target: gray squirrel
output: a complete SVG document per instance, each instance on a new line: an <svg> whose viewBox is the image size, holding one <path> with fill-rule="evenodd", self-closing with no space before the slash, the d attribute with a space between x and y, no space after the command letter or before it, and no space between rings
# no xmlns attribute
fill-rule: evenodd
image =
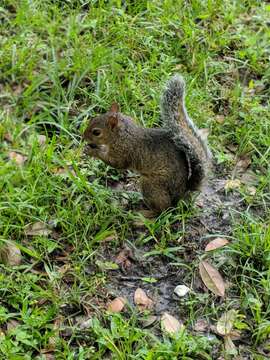
<svg viewBox="0 0 270 360"><path fill-rule="evenodd" d="M141 175L140 182L142 194L146 205L157 214L177 204L178 200L185 197L188 191L199 190L202 183L206 176L211 157L210 151L195 125L188 115L185 106L185 83L181 75L174 75L167 83L161 99L162 128L144 128L139 126L128 116L121 113L118 104L113 103L109 111L91 120L83 135L86 145L86 153L90 156L100 159L110 166L119 169L132 169Z"/></svg>

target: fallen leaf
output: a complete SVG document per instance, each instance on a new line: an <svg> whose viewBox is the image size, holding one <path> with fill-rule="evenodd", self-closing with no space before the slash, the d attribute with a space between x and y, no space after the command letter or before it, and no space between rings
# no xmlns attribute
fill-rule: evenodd
<svg viewBox="0 0 270 360"><path fill-rule="evenodd" d="M20 265L22 258L21 252L19 248L14 244L10 242L8 243L6 243L0 250L0 261L4 264L8 266L16 266Z"/></svg>
<svg viewBox="0 0 270 360"><path fill-rule="evenodd" d="M238 146L233 144L228 144L226 145L226 149L227 149L232 153L236 153L238 150Z"/></svg>
<svg viewBox="0 0 270 360"><path fill-rule="evenodd" d="M174 69L180 71L178 70L183 70L185 67L185 65L181 64L176 64Z"/></svg>
<svg viewBox="0 0 270 360"><path fill-rule="evenodd" d="M70 172L75 178L76 176L76 174L74 170L73 169L59 168L53 168L52 171L55 175L63 176L64 177L68 177Z"/></svg>
<svg viewBox="0 0 270 360"><path fill-rule="evenodd" d="M225 120L225 116L223 115L216 115L215 120L216 118L216 120L219 124L223 124Z"/></svg>
<svg viewBox="0 0 270 360"><path fill-rule="evenodd" d="M50 336L48 340L48 343L50 351L54 351L55 349L56 344L57 342L57 338L54 336Z"/></svg>
<svg viewBox="0 0 270 360"><path fill-rule="evenodd" d="M117 240L118 238L117 234L113 234L111 235L110 235L106 237L101 241L103 242L111 242Z"/></svg>
<svg viewBox="0 0 270 360"><path fill-rule="evenodd" d="M69 264L65 264L59 268L58 271L61 275L63 275L71 269L71 265Z"/></svg>
<svg viewBox="0 0 270 360"><path fill-rule="evenodd" d="M65 320L64 316L62 315L60 315L56 317L53 323L53 329L57 331L62 327Z"/></svg>
<svg viewBox="0 0 270 360"><path fill-rule="evenodd" d="M231 355L236 355L237 353L237 349L232 340L229 336L225 336L227 337L224 337L224 345L225 351Z"/></svg>
<svg viewBox="0 0 270 360"><path fill-rule="evenodd" d="M180 330L183 326L183 324L179 322L176 318L169 314L169 313L166 312L162 315L161 320L161 326L162 330L172 335L180 331Z"/></svg>
<svg viewBox="0 0 270 360"><path fill-rule="evenodd" d="M134 294L134 302L138 307L141 311L143 311L147 309L151 309L153 306L153 301L148 297L143 289L139 288L137 288Z"/></svg>
<svg viewBox="0 0 270 360"><path fill-rule="evenodd" d="M17 165L21 165L20 166L24 164L27 159L27 157L19 153L12 151L8 154L10 160L11 160L15 161Z"/></svg>
<svg viewBox="0 0 270 360"><path fill-rule="evenodd" d="M43 222L38 221L34 223L26 225L25 230L25 234L29 236L47 236L51 234L52 232L52 231L48 226L47 224Z"/></svg>
<svg viewBox="0 0 270 360"><path fill-rule="evenodd" d="M204 206L204 200L202 198L198 198L195 200L195 204L198 208L199 207L203 208Z"/></svg>
<svg viewBox="0 0 270 360"><path fill-rule="evenodd" d="M210 325L209 327L210 331L217 335L220 335L217 330L215 325Z"/></svg>
<svg viewBox="0 0 270 360"><path fill-rule="evenodd" d="M199 265L199 269L201 277L206 287L215 294L222 297L225 295L225 285L223 279L217 269L216 269L206 261L202 261Z"/></svg>
<svg viewBox="0 0 270 360"><path fill-rule="evenodd" d="M207 321L203 319L198 319L200 320L197 320L193 327L195 331L199 332L203 332L207 330L208 328L208 323Z"/></svg>
<svg viewBox="0 0 270 360"><path fill-rule="evenodd" d="M41 146L46 144L46 141L47 139L45 135L39 135L37 136L39 145L41 145Z"/></svg>
<svg viewBox="0 0 270 360"><path fill-rule="evenodd" d="M132 225L135 227L133 228L141 229L146 227L145 222L140 220L136 220L132 222Z"/></svg>
<svg viewBox="0 0 270 360"><path fill-rule="evenodd" d="M144 210L140 210L139 212L144 218L149 219L154 219L156 217L156 213L154 211L146 209L142 209Z"/></svg>
<svg viewBox="0 0 270 360"><path fill-rule="evenodd" d="M116 298L108 304L107 309L109 312L118 313L122 311L126 303L126 299L122 297L118 297Z"/></svg>
<svg viewBox="0 0 270 360"><path fill-rule="evenodd" d="M122 268L126 269L130 268L132 264L130 260L129 259L133 257L132 251L130 248L126 248L121 251L120 252L117 256L115 260L115 263L122 267Z"/></svg>
<svg viewBox="0 0 270 360"><path fill-rule="evenodd" d="M6 140L8 142L12 143L13 139L12 140L12 135L9 133L5 133L3 137L5 141Z"/></svg>
<svg viewBox="0 0 270 360"><path fill-rule="evenodd" d="M241 156L243 157L239 158L234 168L233 173L239 175L239 174L243 174L247 169L251 163L251 161L250 157L246 155L247 156Z"/></svg>
<svg viewBox="0 0 270 360"><path fill-rule="evenodd" d="M17 84L12 87L13 91L13 94L17 96L21 94L23 92L24 88L21 84Z"/></svg>
<svg viewBox="0 0 270 360"><path fill-rule="evenodd" d="M232 180L227 180L224 187L225 187L225 190L230 190L239 188L241 185L241 181L239 179L236 179Z"/></svg>
<svg viewBox="0 0 270 360"><path fill-rule="evenodd" d="M239 340L241 337L241 331L239 330L233 330L230 332L230 336L232 340Z"/></svg>
<svg viewBox="0 0 270 360"><path fill-rule="evenodd" d="M232 332L235 319L237 315L237 314L236 310L233 309L226 312L222 315L218 321L217 326L216 326L218 334L222 335L223 336L230 335L231 331Z"/></svg>
<svg viewBox="0 0 270 360"><path fill-rule="evenodd" d="M256 187L252 186L248 186L247 189L248 193L252 196L254 196L255 195L257 190Z"/></svg>
<svg viewBox="0 0 270 360"><path fill-rule="evenodd" d="M211 251L222 247L228 244L229 242L228 240L224 238L218 238L220 237L216 238L208 243L206 247L205 246L205 251Z"/></svg>
<svg viewBox="0 0 270 360"><path fill-rule="evenodd" d="M52 354L54 353L46 353L42 352L42 353L45 358L45 360L55 360L56 359L54 355Z"/></svg>
<svg viewBox="0 0 270 360"><path fill-rule="evenodd" d="M189 291L190 293L190 288L186 287L188 286L183 285L179 285L175 287L174 292L177 296L182 297L184 297Z"/></svg>
<svg viewBox="0 0 270 360"><path fill-rule="evenodd" d="M14 319L10 319L7 323L6 325L7 329L7 331L9 331L17 328L20 324L20 322Z"/></svg>

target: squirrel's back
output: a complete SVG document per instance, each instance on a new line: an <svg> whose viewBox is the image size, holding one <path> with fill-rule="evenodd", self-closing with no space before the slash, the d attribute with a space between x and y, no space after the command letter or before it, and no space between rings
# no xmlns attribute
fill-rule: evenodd
<svg viewBox="0 0 270 360"><path fill-rule="evenodd" d="M176 147L185 154L189 168L188 171L188 190L196 190L200 188L200 186L205 178L210 159L211 159L211 153L207 145L206 141L203 140L197 128L188 115L185 106L185 80L179 75L174 75L168 82L161 99L161 109L163 124L171 133Z"/></svg>

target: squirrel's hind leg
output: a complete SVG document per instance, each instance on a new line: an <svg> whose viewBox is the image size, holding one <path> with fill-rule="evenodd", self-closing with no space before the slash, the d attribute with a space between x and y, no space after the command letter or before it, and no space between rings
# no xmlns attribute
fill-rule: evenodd
<svg viewBox="0 0 270 360"><path fill-rule="evenodd" d="M172 200L170 195L165 186L163 186L158 180L157 182L153 181L153 178L149 179L145 177L141 177L141 188L145 204L152 210L156 213L158 214L172 206Z"/></svg>

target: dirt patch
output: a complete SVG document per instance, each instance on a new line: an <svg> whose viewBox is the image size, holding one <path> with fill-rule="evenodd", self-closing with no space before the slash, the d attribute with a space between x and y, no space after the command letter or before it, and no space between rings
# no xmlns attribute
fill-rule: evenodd
<svg viewBox="0 0 270 360"><path fill-rule="evenodd" d="M179 246L179 250L173 253L173 260L163 254L144 257L143 255L156 248L154 242L135 248L130 248L130 243L125 245L124 248L129 248L133 255L128 259L130 263L128 267L121 267L117 270L109 272L107 289L109 296L114 297L121 296L127 298L130 304L134 305L133 299L135 290L139 287L144 289L149 297L154 301L155 305L154 312L158 315L166 311L172 314L179 314L179 299L173 292L175 287L180 284L184 284L188 286L192 283L193 291L204 292L205 289L199 277L191 270L197 264L198 258L198 254L204 250L205 246L209 241L209 236L218 235L226 236L231 235L232 212L236 215L245 209L245 205L240 195L237 191L232 191L228 193L224 190L226 179L216 177L210 180L196 200L196 205L200 209L199 214L188 220L185 229L185 234L178 243L169 244L169 246L175 247ZM124 249L104 249L103 258L107 261L116 261L118 254ZM172 232L181 230L181 222L172 224ZM178 265L175 265L176 259L178 259ZM144 229L147 236L147 228Z"/></svg>

